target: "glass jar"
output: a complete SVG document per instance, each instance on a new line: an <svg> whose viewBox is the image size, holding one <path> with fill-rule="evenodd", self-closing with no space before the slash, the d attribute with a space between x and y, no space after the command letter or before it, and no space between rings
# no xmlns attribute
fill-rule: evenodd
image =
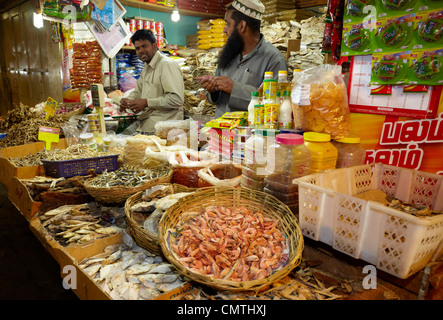
<svg viewBox="0 0 443 320"><path fill-rule="evenodd" d="M305 146L303 136L296 134L278 134L275 139L275 143L269 147L267 157L267 162L264 192L271 194L284 203L295 213L298 211L298 186L292 182L293 180L302 176L309 174L310 170L311 151Z"/></svg>
<svg viewBox="0 0 443 320"><path fill-rule="evenodd" d="M356 135L350 135L340 139L334 140L333 139L332 144L338 149L338 155L336 164L336 168L341 168L362 165L364 164L366 154L366 150L361 146L360 141L360 137Z"/></svg>
<svg viewBox="0 0 443 320"><path fill-rule="evenodd" d="M305 145L311 150L312 156L310 166L310 174L320 172L331 169L335 169L336 164L338 155L338 151L336 147L330 142L331 139L329 134L320 133L314 132L305 132L304 135Z"/></svg>
<svg viewBox="0 0 443 320"><path fill-rule="evenodd" d="M244 187L256 190L263 191L264 185L264 179L266 175L267 155L268 147L274 143L275 137L278 132L277 130L267 129L255 129L251 137L246 140L244 148L244 154L245 156L242 169L241 186Z"/></svg>

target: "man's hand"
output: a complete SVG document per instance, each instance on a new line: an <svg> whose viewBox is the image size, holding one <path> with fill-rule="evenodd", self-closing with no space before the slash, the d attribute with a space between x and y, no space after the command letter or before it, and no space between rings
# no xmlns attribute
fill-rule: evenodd
<svg viewBox="0 0 443 320"><path fill-rule="evenodd" d="M120 107L125 109L129 109L129 106L130 100L126 98L122 98L120 101Z"/></svg>
<svg viewBox="0 0 443 320"><path fill-rule="evenodd" d="M129 109L131 110L136 114L143 110L147 107L147 99L133 99L135 100L130 100L129 105Z"/></svg>
<svg viewBox="0 0 443 320"><path fill-rule="evenodd" d="M233 81L231 78L224 76L219 76L215 77L216 86L218 89L219 90L223 91L229 94L231 94L234 82Z"/></svg>
<svg viewBox="0 0 443 320"><path fill-rule="evenodd" d="M197 80L202 86L205 89L209 92L211 93L219 89L216 88L216 86L215 77L211 75L205 75L207 76L198 77Z"/></svg>

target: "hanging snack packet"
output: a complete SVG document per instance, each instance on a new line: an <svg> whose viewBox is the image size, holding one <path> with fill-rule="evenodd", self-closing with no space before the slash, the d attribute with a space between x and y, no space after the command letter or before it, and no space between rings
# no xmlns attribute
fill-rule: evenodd
<svg viewBox="0 0 443 320"><path fill-rule="evenodd" d="M371 77L370 85L382 84L397 84L397 85L405 83L409 63L410 51L406 51L404 52L398 52L389 54L375 53L373 55Z"/></svg>
<svg viewBox="0 0 443 320"><path fill-rule="evenodd" d="M343 79L341 65L335 65L325 64L294 73L293 79L293 86L291 94L293 112L294 117L298 117L298 110L302 109L303 115L301 125L303 131L311 131L330 134L334 140L347 135L351 131L350 114L346 86Z"/></svg>
<svg viewBox="0 0 443 320"><path fill-rule="evenodd" d="M434 50L413 50L411 53L411 61L408 73L408 84L429 85L439 85L443 84L443 49L438 49Z"/></svg>
<svg viewBox="0 0 443 320"><path fill-rule="evenodd" d="M341 50L341 56L365 55L371 53L372 49L370 38L371 29L366 26L369 24L356 24L358 25L350 24L345 24L343 28L343 38Z"/></svg>
<svg viewBox="0 0 443 320"><path fill-rule="evenodd" d="M436 11L429 11L421 12L417 13L416 23L414 29L414 49L428 48L443 47L443 10L438 10Z"/></svg>
<svg viewBox="0 0 443 320"><path fill-rule="evenodd" d="M381 3L381 8L387 12L391 11L398 12L405 12L413 10L415 5L417 1L415 0L382 0Z"/></svg>
<svg viewBox="0 0 443 320"><path fill-rule="evenodd" d="M390 52L398 50L403 50L408 49L411 42L413 23L415 20L415 13L403 16L392 18L381 18L377 19L377 29L375 33L375 38L378 44L378 48L373 51L375 52Z"/></svg>

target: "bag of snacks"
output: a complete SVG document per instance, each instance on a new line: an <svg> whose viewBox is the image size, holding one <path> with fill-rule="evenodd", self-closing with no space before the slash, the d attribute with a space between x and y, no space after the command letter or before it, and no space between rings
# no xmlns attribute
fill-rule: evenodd
<svg viewBox="0 0 443 320"><path fill-rule="evenodd" d="M339 139L349 134L351 130L350 113L348 102L346 86L342 76L340 65L333 65L325 64L294 73L293 79L293 86L291 94L295 128L305 131L311 131L330 134L332 139Z"/></svg>

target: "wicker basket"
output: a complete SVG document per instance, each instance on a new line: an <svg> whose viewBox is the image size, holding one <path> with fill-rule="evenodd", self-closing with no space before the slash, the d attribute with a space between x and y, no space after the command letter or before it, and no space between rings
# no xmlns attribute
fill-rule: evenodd
<svg viewBox="0 0 443 320"><path fill-rule="evenodd" d="M304 244L302 234L294 215L288 207L276 198L263 192L244 188L209 187L199 189L191 195L183 197L166 211L161 220L159 226L159 240L164 256L176 267L179 272L193 280L203 284L220 290L237 291L251 291L258 292L264 290L271 284L287 275L300 263ZM287 243L289 248L289 257L286 265L267 277L263 279L239 282L231 280L218 279L192 271L180 263L177 256L170 248L170 240L175 236L175 228L180 221L181 223L183 213L193 211L199 211L203 208L211 205L231 207L242 206L254 211L261 210L265 216L279 221L279 228L287 239Z"/></svg>
<svg viewBox="0 0 443 320"><path fill-rule="evenodd" d="M112 187L108 188L98 187L91 186L92 178L87 179L84 184L85 190L97 201L104 204L113 204L115 205L124 204L127 199L134 194L140 191L143 191L155 185L165 183L169 183L171 179L173 172L171 168L167 167L168 169L168 173L162 176L150 180L146 183L140 186L135 187L117 186Z"/></svg>
<svg viewBox="0 0 443 320"><path fill-rule="evenodd" d="M133 218L130 208L134 205L141 201L142 196L145 191L140 191L128 198L125 204L125 213L128 229L131 235L139 246L153 253L162 254L162 252L157 236L145 229L136 222ZM190 192L196 191L195 189L184 186L177 184L172 184L173 193Z"/></svg>

